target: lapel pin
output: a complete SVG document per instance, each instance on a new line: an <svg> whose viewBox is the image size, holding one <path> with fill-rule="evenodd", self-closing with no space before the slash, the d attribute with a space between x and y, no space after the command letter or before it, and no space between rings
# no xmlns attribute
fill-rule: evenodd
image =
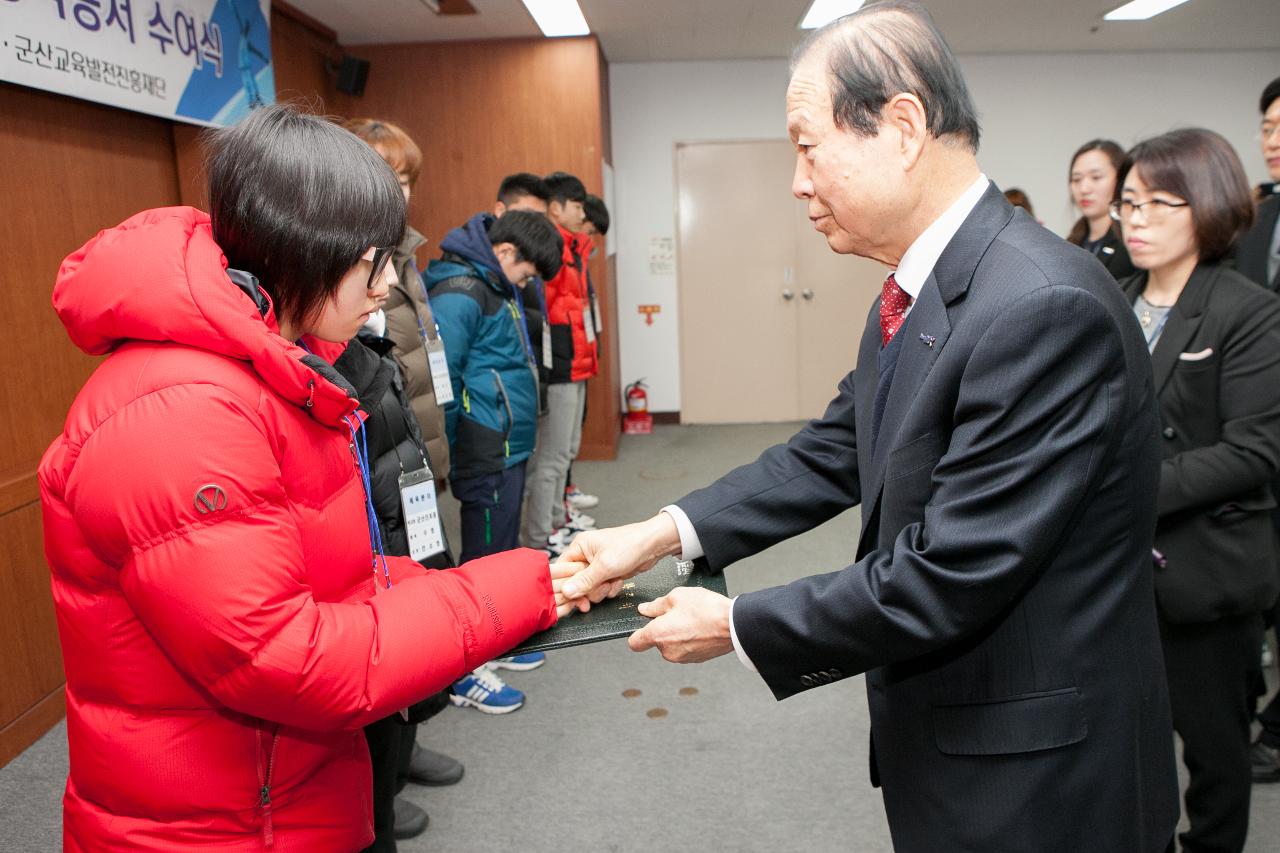
<svg viewBox="0 0 1280 853"><path fill-rule="evenodd" d="M933 348L936 342L936 337L931 335L921 334L919 336L919 340L929 348Z"/></svg>

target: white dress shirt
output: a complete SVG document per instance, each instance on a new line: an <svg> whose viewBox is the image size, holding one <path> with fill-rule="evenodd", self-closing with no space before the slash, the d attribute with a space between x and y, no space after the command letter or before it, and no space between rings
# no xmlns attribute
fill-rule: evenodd
<svg viewBox="0 0 1280 853"><path fill-rule="evenodd" d="M941 255L988 188L989 180L983 173L929 226L912 243L902 257L896 270L892 271L897 284L910 296L913 305ZM675 523L680 538L682 560L694 560L705 555L696 530L683 510L674 504L661 508ZM754 672L758 671L744 651L738 639L732 613L736 598L731 602L730 619L731 640L738 658L743 665Z"/></svg>

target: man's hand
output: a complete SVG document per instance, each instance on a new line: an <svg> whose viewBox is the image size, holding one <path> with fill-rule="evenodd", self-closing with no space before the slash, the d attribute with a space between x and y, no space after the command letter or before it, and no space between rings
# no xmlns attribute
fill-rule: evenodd
<svg viewBox="0 0 1280 853"><path fill-rule="evenodd" d="M643 616L656 617L649 624L632 634L628 641L631 649L638 652L657 647L665 660L678 663L700 663L733 651L730 627L731 599L706 589L680 587L660 599L639 605L638 610Z"/></svg>
<svg viewBox="0 0 1280 853"><path fill-rule="evenodd" d="M564 582L559 589L566 600L594 597L601 588L611 589L622 581L650 568L662 557L680 553L680 539L675 523L666 513L659 513L647 521L619 527L579 533L560 558L560 562L586 564L586 568Z"/></svg>

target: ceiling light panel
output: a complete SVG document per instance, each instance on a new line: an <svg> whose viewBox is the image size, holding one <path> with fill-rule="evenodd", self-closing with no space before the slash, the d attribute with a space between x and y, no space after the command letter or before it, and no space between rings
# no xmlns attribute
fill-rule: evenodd
<svg viewBox="0 0 1280 853"><path fill-rule="evenodd" d="M587 36L590 31L577 0L521 0L546 37Z"/></svg>
<svg viewBox="0 0 1280 853"><path fill-rule="evenodd" d="M1188 0L1133 0L1107 13L1104 17L1108 21L1131 20L1146 20L1188 2Z"/></svg>
<svg viewBox="0 0 1280 853"><path fill-rule="evenodd" d="M800 29L814 29L824 26L834 20L857 10L864 4L864 0L814 0L800 23Z"/></svg>

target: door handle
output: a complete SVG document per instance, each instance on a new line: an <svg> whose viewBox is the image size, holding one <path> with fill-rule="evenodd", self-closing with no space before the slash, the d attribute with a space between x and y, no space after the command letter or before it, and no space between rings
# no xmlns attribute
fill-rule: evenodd
<svg viewBox="0 0 1280 853"><path fill-rule="evenodd" d="M787 301L791 301L794 297L794 292L790 289L784 289L782 292L783 299Z"/></svg>
<svg viewBox="0 0 1280 853"><path fill-rule="evenodd" d="M807 301L813 300L814 294L813 290L807 288L802 291L802 297Z"/></svg>

